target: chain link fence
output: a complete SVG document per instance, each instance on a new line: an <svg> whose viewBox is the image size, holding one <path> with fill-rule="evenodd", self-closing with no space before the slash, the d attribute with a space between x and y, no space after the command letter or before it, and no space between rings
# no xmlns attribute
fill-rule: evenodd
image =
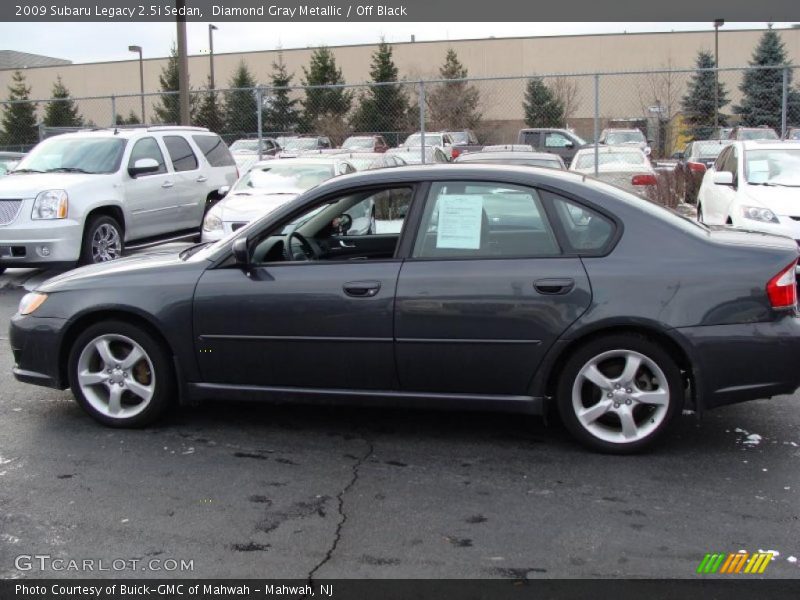
<svg viewBox="0 0 800 600"><path fill-rule="evenodd" d="M779 138L800 124L800 95L794 65L772 67L667 69L647 71L532 75L528 77L497 77L322 86L267 87L191 91L190 98L191 124L207 127L231 143L239 139L283 138L302 134L328 138L332 146L339 146L350 135L382 135L390 147L401 145L412 132L428 133L427 143L437 143L434 132L471 130L481 145L517 143L521 128L567 128L588 142L600 140L604 128L623 128L641 131L655 161L671 158L693 140L728 137L722 128L737 125L771 127ZM43 137L80 128L180 123L179 97L175 91L85 98L0 101L0 150L27 151ZM595 153L595 169L600 163Z"/></svg>

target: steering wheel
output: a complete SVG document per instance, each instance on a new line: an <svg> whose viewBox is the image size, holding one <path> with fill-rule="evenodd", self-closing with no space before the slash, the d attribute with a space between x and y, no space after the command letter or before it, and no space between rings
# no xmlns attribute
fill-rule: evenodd
<svg viewBox="0 0 800 600"><path fill-rule="evenodd" d="M284 255L287 261L304 260L317 260L320 254L316 247L304 236L296 230L288 234L284 243ZM302 249L301 256L304 258L300 258L292 251L292 241L296 239Z"/></svg>

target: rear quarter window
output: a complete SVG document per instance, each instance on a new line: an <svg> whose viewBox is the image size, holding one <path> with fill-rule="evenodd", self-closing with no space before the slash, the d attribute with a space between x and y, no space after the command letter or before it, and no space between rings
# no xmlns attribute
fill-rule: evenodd
<svg viewBox="0 0 800 600"><path fill-rule="evenodd" d="M218 167L235 166L235 161L228 148L220 137L215 135L196 135L191 137L206 158L212 167ZM268 148L272 148L268 142Z"/></svg>

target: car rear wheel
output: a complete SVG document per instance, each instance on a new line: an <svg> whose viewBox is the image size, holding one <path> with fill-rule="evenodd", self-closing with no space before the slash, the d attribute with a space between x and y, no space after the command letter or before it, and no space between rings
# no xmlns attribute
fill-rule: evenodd
<svg viewBox="0 0 800 600"><path fill-rule="evenodd" d="M70 352L68 370L70 386L77 401L95 420L113 427L139 427L154 422L171 404L174 390L174 378L168 353L158 341L144 330L122 321L107 321L90 326L77 338Z"/></svg>
<svg viewBox="0 0 800 600"><path fill-rule="evenodd" d="M101 215L90 218L85 228L80 259L81 265L101 263L114 260L122 256L124 248L122 229L119 223L112 217L105 215Z"/></svg>
<svg viewBox="0 0 800 600"><path fill-rule="evenodd" d="M565 425L577 440L589 448L603 452L622 454L639 452L652 446L665 432L681 412L684 394L680 369L670 355L660 346L647 338L631 334L617 334L596 339L579 348L568 360L561 373L558 385L558 408Z"/></svg>

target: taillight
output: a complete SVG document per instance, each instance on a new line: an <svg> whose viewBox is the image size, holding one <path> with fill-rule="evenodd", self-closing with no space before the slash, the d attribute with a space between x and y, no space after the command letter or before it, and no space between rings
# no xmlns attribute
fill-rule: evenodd
<svg viewBox="0 0 800 600"><path fill-rule="evenodd" d="M700 173L705 173L707 169L703 163L693 162L687 162L688 167L691 172Z"/></svg>
<svg viewBox="0 0 800 600"><path fill-rule="evenodd" d="M451 150L451 158L454 159L458 157L461 153L461 152L459 149L453 148Z"/></svg>
<svg viewBox="0 0 800 600"><path fill-rule="evenodd" d="M796 275L797 259L789 265L771 279L766 285L766 289L772 309L789 309L794 308L797 304L797 290Z"/></svg>
<svg viewBox="0 0 800 600"><path fill-rule="evenodd" d="M652 174L639 174L633 176L631 180L632 185L637 186L643 186L656 185L657 183L656 176Z"/></svg>

